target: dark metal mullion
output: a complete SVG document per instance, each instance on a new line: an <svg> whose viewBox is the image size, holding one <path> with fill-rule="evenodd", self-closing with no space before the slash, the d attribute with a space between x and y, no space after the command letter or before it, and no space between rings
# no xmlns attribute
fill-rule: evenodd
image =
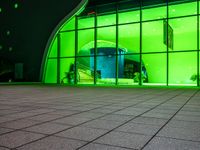
<svg viewBox="0 0 200 150"><path fill-rule="evenodd" d="M167 75L166 82L168 87L169 83L169 47L168 46L169 42L168 35L168 31L169 17L169 5L168 0L166 0L167 8L167 26L166 24L167 28L166 34L167 48L167 62L166 66L167 64L166 68L167 66L166 71L167 71L166 74Z"/></svg>
<svg viewBox="0 0 200 150"><path fill-rule="evenodd" d="M163 3L160 4L152 5L148 6L150 7L145 6L143 9L148 9L161 7L165 4ZM178 3L174 2L171 2L170 5L184 4L189 2L187 1L179 1ZM116 2L109 2L111 3L101 4L97 5L100 7L105 7L103 6L109 5L114 3ZM140 10L135 8L134 10L130 9L125 12L135 11ZM107 15L105 13L101 13L103 14L99 14L102 15ZM118 5L122 4L120 2L119 1ZM127 0L127 2L129 1L133 1L131 0ZM92 8L92 6L91 6L87 8ZM191 2L196 1L194 0ZM113 14L112 12L111 14Z"/></svg>
<svg viewBox="0 0 200 150"><path fill-rule="evenodd" d="M119 52L118 49L119 45L118 47L119 43L118 45L119 38L118 33L119 35L119 29L118 25L119 21L118 8L117 3L116 5L116 85L118 85L118 78L119 72L118 74L119 70L118 57L119 56L118 53Z"/></svg>
<svg viewBox="0 0 200 150"><path fill-rule="evenodd" d="M142 85L142 1L140 1L140 75L139 79L140 77L139 81L139 85Z"/></svg>
<svg viewBox="0 0 200 150"><path fill-rule="evenodd" d="M96 85L97 81L97 15L95 12L95 23L94 21L95 25L94 31L95 29L94 34L94 85Z"/></svg>
<svg viewBox="0 0 200 150"><path fill-rule="evenodd" d="M77 61L78 47L78 18L76 15L75 20L75 62L74 66L75 64L74 68L75 66L74 70L75 68L74 72L75 70L74 75L74 84L76 85L77 84L78 70L77 65Z"/></svg>
<svg viewBox="0 0 200 150"><path fill-rule="evenodd" d="M60 84L60 48L61 50L60 41L61 41L60 37L60 33L58 33L57 36L57 84Z"/></svg>
<svg viewBox="0 0 200 150"><path fill-rule="evenodd" d="M200 72L199 67L200 67L199 64L200 60L199 59L199 53L200 55L199 50L199 33L200 35L199 30L199 1L197 0L197 86L200 86L199 83L199 79L200 81L199 77L200 73L199 70Z"/></svg>
<svg viewBox="0 0 200 150"><path fill-rule="evenodd" d="M196 14L193 14L191 15L178 16L174 17L168 17L168 19L173 19L184 18L196 16ZM121 23L118 25L124 25L137 24L141 22L138 21L135 22ZM156 19L148 20L144 20L143 23L148 22L160 21L164 19L162 18L160 19ZM96 27L99 28L112 27L116 25L106 25L104 26L100 26ZM89 27L85 28L82 28L78 29L79 31L83 30L87 30L95 28L93 27ZM75 31L75 29L73 30L68 30L60 31L60 33L70 32Z"/></svg>

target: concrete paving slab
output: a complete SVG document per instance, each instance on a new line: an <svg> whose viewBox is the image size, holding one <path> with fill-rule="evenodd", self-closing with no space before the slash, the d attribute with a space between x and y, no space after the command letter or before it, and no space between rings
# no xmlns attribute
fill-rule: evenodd
<svg viewBox="0 0 200 150"><path fill-rule="evenodd" d="M38 125L28 128L24 129L27 131L30 131L39 133L44 134L53 134L66 129L70 128L72 126L66 125L65 125L53 123L47 122L49 123L46 123Z"/></svg>
<svg viewBox="0 0 200 150"><path fill-rule="evenodd" d="M96 128L100 129L111 130L116 127L122 124L122 122L115 121L111 121L99 119L98 120L94 120L86 123L80 126L82 126L92 128Z"/></svg>
<svg viewBox="0 0 200 150"><path fill-rule="evenodd" d="M200 146L200 143L198 142L194 142L190 141L180 140L168 138L159 137L155 137L144 149L145 150L199 150Z"/></svg>
<svg viewBox="0 0 200 150"><path fill-rule="evenodd" d="M68 139L64 138L56 137L51 136L35 142L21 147L16 149L19 150L74 150L79 147L80 147L86 143L82 141Z"/></svg>
<svg viewBox="0 0 200 150"><path fill-rule="evenodd" d="M185 128L175 127L177 128L173 127L166 127L162 129L158 134L158 136L173 138L187 140L196 141L200 141L200 130L198 130L190 128Z"/></svg>
<svg viewBox="0 0 200 150"><path fill-rule="evenodd" d="M59 119L58 119L52 122L63 124L72 125L72 126L81 124L90 120L92 119L88 118L84 118L69 116L71 117L67 117Z"/></svg>
<svg viewBox="0 0 200 150"><path fill-rule="evenodd" d="M0 116L0 125L7 125L0 128L0 143L0 147L5 148L16 148L26 150L49 150L76 149L84 145L81 149L112 149L110 150L139 149L142 147L156 149L157 147L163 150L170 148L174 150L184 149L185 146L188 149L196 149L199 145L199 135L200 100L199 98L200 94L199 89L173 88L122 88L90 87L67 87L28 85L6 86L0 86L1 97L0 98L0 112L2 112L2 116ZM181 108L188 99L189 101L174 117L173 114ZM158 129L157 127L163 127L161 131L153 137ZM61 131L63 137L54 135ZM82 141L90 141L93 143L86 143ZM139 115L145 113L141 116L136 117L135 115ZM123 132L115 131L123 129ZM8 128L12 127L12 132ZM124 114L115 114L119 112ZM48 134L49 137L43 137ZM7 127L6 130L1 129ZM172 146L168 146L171 142ZM198 91L196 95L193 94ZM173 118L168 122L171 117ZM33 123L38 122L38 124ZM155 143L155 141L160 141Z"/></svg>
<svg viewBox="0 0 200 150"><path fill-rule="evenodd" d="M150 135L150 136L155 134L160 128L160 126L152 125L142 124L132 123L128 123L116 129L116 131L120 131L130 133L142 134L146 135Z"/></svg>
<svg viewBox="0 0 200 150"><path fill-rule="evenodd" d="M87 145L82 148L79 149L82 150L131 150L129 149L124 148L120 147L117 147L106 145L92 143L88 145Z"/></svg>
<svg viewBox="0 0 200 150"><path fill-rule="evenodd" d="M60 133L56 134L58 136L70 138L75 139L89 141L91 141L109 131L106 130L98 129L87 128L83 127L74 127L76 128L69 129Z"/></svg>
<svg viewBox="0 0 200 150"><path fill-rule="evenodd" d="M165 124L167 121L167 119L156 118L148 117L144 117L140 116L142 117L138 117L131 121L129 122L134 123L139 123L153 125L161 126Z"/></svg>
<svg viewBox="0 0 200 150"><path fill-rule="evenodd" d="M9 128L14 129L20 129L31 126L35 125L41 122L37 121L36 121L25 119L19 119L21 120L12 121L4 123L1 123L0 126L1 127Z"/></svg>
<svg viewBox="0 0 200 150"><path fill-rule="evenodd" d="M2 134L13 131L12 129L2 128L0 128L0 134Z"/></svg>
<svg viewBox="0 0 200 150"><path fill-rule="evenodd" d="M119 132L112 132L108 134L93 142L103 144L109 144L109 145L125 147L125 148L140 149L151 137L152 136L148 136L136 134L125 133Z"/></svg>
<svg viewBox="0 0 200 150"><path fill-rule="evenodd" d="M19 131L15 131L15 132L8 133L0 136L0 146L6 146L4 147L14 148L19 146L30 142L41 138L45 136L41 134L30 133L30 132Z"/></svg>

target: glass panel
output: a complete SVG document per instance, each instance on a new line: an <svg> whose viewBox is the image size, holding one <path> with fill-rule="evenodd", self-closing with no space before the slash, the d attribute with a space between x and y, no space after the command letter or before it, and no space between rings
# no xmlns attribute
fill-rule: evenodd
<svg viewBox="0 0 200 150"><path fill-rule="evenodd" d="M75 70L75 58L61 58L60 61L60 81L61 79L60 83L69 84L74 84L74 80L75 76L74 78Z"/></svg>
<svg viewBox="0 0 200 150"><path fill-rule="evenodd" d="M161 53L163 54L144 54L142 55L142 59L144 64L143 69L144 74L143 72L144 77L142 78L146 77L147 78L143 85L166 85L167 75L167 54L165 53Z"/></svg>
<svg viewBox="0 0 200 150"><path fill-rule="evenodd" d="M174 45L173 48L175 51L186 50L196 50L197 48L197 17L184 17L186 18L170 19L169 21L169 25L171 26L173 33L173 41Z"/></svg>
<svg viewBox="0 0 200 150"><path fill-rule="evenodd" d="M199 78L199 87L200 85L200 60L199 63L199 77L196 75L192 76L191 80L192 78L192 80L197 82L197 78ZM200 52L199 54L199 60L200 58Z"/></svg>
<svg viewBox="0 0 200 150"><path fill-rule="evenodd" d="M84 17L80 18L79 17L78 24L78 29L89 28L94 27L95 21L94 17L92 16L90 17L86 17L82 18Z"/></svg>
<svg viewBox="0 0 200 150"><path fill-rule="evenodd" d="M58 49L57 44L57 36L52 43L52 44L49 51L50 51L50 53L48 57L57 57L57 47Z"/></svg>
<svg viewBox="0 0 200 150"><path fill-rule="evenodd" d="M116 27L114 26L115 27L110 27L98 28L97 31L97 55L107 55L107 51L112 51L112 52L116 51L112 49L116 49Z"/></svg>
<svg viewBox="0 0 200 150"><path fill-rule="evenodd" d="M142 24L142 52L163 52L167 49L163 39L164 39L163 25L163 21L155 21L151 22L146 22Z"/></svg>
<svg viewBox="0 0 200 150"><path fill-rule="evenodd" d="M127 23L134 22L139 22L140 20L140 11L136 10L138 11L133 11L123 12L119 12L118 16L119 14L119 24Z"/></svg>
<svg viewBox="0 0 200 150"><path fill-rule="evenodd" d="M102 57L97 57L97 84L114 84L115 82L115 81L116 61L115 63L116 59L116 27L107 27L105 28L99 28L97 32L98 33L97 38L97 55L102 55ZM94 49L93 52L94 54Z"/></svg>
<svg viewBox="0 0 200 150"><path fill-rule="evenodd" d="M197 14L200 14L200 6L199 9L199 13ZM200 0L198 2L200 5Z"/></svg>
<svg viewBox="0 0 200 150"><path fill-rule="evenodd" d="M197 2L193 2L189 3L186 3L173 5L169 5L169 17L174 17L181 16L192 15L197 14Z"/></svg>
<svg viewBox="0 0 200 150"><path fill-rule="evenodd" d="M137 55L119 55L118 58L118 84L121 85L139 85L140 77L140 56L139 54Z"/></svg>
<svg viewBox="0 0 200 150"><path fill-rule="evenodd" d="M73 18L65 23L61 30L61 31L74 30L75 28L75 17L73 17Z"/></svg>
<svg viewBox="0 0 200 150"><path fill-rule="evenodd" d="M167 7L165 6L161 7L157 7L155 8L143 9L142 12L142 17L143 17L142 19L143 21L146 20L161 19L166 18L167 11Z"/></svg>
<svg viewBox="0 0 200 150"><path fill-rule="evenodd" d="M183 53L170 53L169 56L169 85L191 85L196 86L196 82L197 83L193 78L193 76L197 74L197 53L195 52L185 52Z"/></svg>
<svg viewBox="0 0 200 150"><path fill-rule="evenodd" d="M94 29L89 29L85 30L79 30L78 33L78 56L90 56L91 54L91 49L95 48L94 47Z"/></svg>
<svg viewBox="0 0 200 150"><path fill-rule="evenodd" d="M115 84L116 82L116 56L114 55L107 55L103 56L98 56L97 59L97 84Z"/></svg>
<svg viewBox="0 0 200 150"><path fill-rule="evenodd" d="M138 24L122 25L119 26L119 48L120 48L124 49L125 53L139 53L140 51L140 25L138 22Z"/></svg>
<svg viewBox="0 0 200 150"><path fill-rule="evenodd" d="M48 83L57 83L57 59L48 59L47 62L48 60L46 68L45 72L46 70L45 75L45 81L43 82Z"/></svg>
<svg viewBox="0 0 200 150"><path fill-rule="evenodd" d="M68 57L75 56L75 32L73 31L69 32L65 32L60 34L60 51L61 49L60 56L63 57Z"/></svg>
<svg viewBox="0 0 200 150"><path fill-rule="evenodd" d="M78 80L78 84L94 84L94 57L78 57L77 60L77 65L78 71L77 76Z"/></svg>
<svg viewBox="0 0 200 150"><path fill-rule="evenodd" d="M111 15L106 15L98 16L97 19L97 26L101 26L114 25L116 24L116 14L109 14Z"/></svg>

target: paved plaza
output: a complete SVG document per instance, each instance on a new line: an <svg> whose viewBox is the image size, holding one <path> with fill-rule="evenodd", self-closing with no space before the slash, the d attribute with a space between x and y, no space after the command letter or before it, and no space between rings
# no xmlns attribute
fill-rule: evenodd
<svg viewBox="0 0 200 150"><path fill-rule="evenodd" d="M0 150L200 150L200 90L197 88L119 88L101 87L76 87L54 86L32 85L0 85Z"/></svg>

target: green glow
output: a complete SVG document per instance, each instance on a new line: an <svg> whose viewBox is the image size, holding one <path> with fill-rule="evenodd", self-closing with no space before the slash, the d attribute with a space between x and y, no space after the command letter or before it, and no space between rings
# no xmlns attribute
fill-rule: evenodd
<svg viewBox="0 0 200 150"><path fill-rule="evenodd" d="M169 84L179 84L177 85L184 84L191 84L196 85L196 82L191 80L192 75L197 73L197 53L195 52L186 52L184 53L179 53L169 54Z"/></svg>
<svg viewBox="0 0 200 150"><path fill-rule="evenodd" d="M94 23L95 21L93 16L89 17L87 17L85 18L79 19L78 24L78 29L89 28L94 27Z"/></svg>
<svg viewBox="0 0 200 150"><path fill-rule="evenodd" d="M119 45L123 46L123 47L128 49L127 53L139 53L140 51L140 24L138 23L136 24L124 25L120 25L119 28Z"/></svg>
<svg viewBox="0 0 200 150"><path fill-rule="evenodd" d="M78 38L78 56L90 56L90 53L85 51L81 51L81 50L84 46L92 41L94 41L94 29L90 29L86 30L83 30L79 31ZM83 39L85 40L82 40ZM94 48L94 45L93 46Z"/></svg>
<svg viewBox="0 0 200 150"><path fill-rule="evenodd" d="M20 6L16 3L14 5L15 10L16 9Z"/></svg>
<svg viewBox="0 0 200 150"><path fill-rule="evenodd" d="M45 81L43 82L48 83L56 83L57 81L57 59L48 59L48 62L45 74Z"/></svg>
<svg viewBox="0 0 200 150"><path fill-rule="evenodd" d="M115 25L116 23L116 14L112 14L110 15L104 15L97 17L97 26L102 26L111 25Z"/></svg>
<svg viewBox="0 0 200 150"><path fill-rule="evenodd" d="M148 84L149 83L165 84L166 86L167 70L167 64L166 59L167 61L167 56L164 52L164 54L144 54L142 57L143 60L148 73L149 80Z"/></svg>
<svg viewBox="0 0 200 150"><path fill-rule="evenodd" d="M72 20L66 21L66 22L62 28L61 31L74 30L75 28L75 17L71 19Z"/></svg>
<svg viewBox="0 0 200 150"><path fill-rule="evenodd" d="M166 52L167 48L163 41L164 36L163 33L163 20L159 21L147 22L143 23L142 42L143 42L142 45L143 46L142 49L143 52Z"/></svg>
<svg viewBox="0 0 200 150"><path fill-rule="evenodd" d="M112 42L116 42L116 27L114 26L110 27L100 28L97 30L97 40L102 40ZM98 48L98 45L97 46Z"/></svg>
<svg viewBox="0 0 200 150"><path fill-rule="evenodd" d="M61 43L60 42L61 53L61 57L68 57L75 56L75 32L73 31L69 32L63 33L60 34L60 41Z"/></svg>
<svg viewBox="0 0 200 150"><path fill-rule="evenodd" d="M143 15L142 16L142 20L148 20L159 19L166 18L167 14L166 11L167 13L167 8L165 5L164 7L152 8L150 8L142 10Z"/></svg>
<svg viewBox="0 0 200 150"><path fill-rule="evenodd" d="M9 47L8 51L9 49L9 52L13 51L13 47Z"/></svg>
<svg viewBox="0 0 200 150"><path fill-rule="evenodd" d="M189 17L185 18L171 19L170 18L169 23L172 27L174 31L174 50L178 51L183 50L196 50L197 48L197 17Z"/></svg>
<svg viewBox="0 0 200 150"><path fill-rule="evenodd" d="M8 36L11 34L9 30L6 32L7 37Z"/></svg>
<svg viewBox="0 0 200 150"><path fill-rule="evenodd" d="M57 36L52 43L50 48L51 50L50 52L49 50L49 55L50 59L52 57L57 57Z"/></svg>
<svg viewBox="0 0 200 150"><path fill-rule="evenodd" d="M120 12L119 15L119 24L126 23L135 22L139 22L140 20L140 11L136 10L138 11L123 12Z"/></svg>
<svg viewBox="0 0 200 150"><path fill-rule="evenodd" d="M146 8L142 10L142 21L142 37L140 37L140 11L136 10L127 12L119 12L118 41L119 48L126 49L124 57L125 61L135 61L135 63L140 63L140 39L142 39L142 63L144 66L148 75L148 82L143 83L143 85L167 85L167 46L163 43L164 36L163 25L163 21L167 16L167 6L161 6L154 8ZM77 84L93 84L94 80L94 73L89 67L91 62L94 62L94 58L90 57L90 49L95 47L94 39L95 35L94 23L95 24L94 16L86 16L84 17L78 17L78 29L77 45L75 46L75 17L65 23L60 31L67 31L60 33L60 56L63 57L60 61L60 79L65 83L69 83L66 77L66 73L73 72L72 66L75 64L75 47L77 46L77 58L76 57L78 75ZM192 50L197 50L197 16L186 16L188 17L176 18L169 18L169 24L172 28L174 33L174 49L169 49L169 58L168 62L169 72L168 76L169 78L169 85L180 85L197 86L197 80L191 80L193 75L197 75L197 52L185 52ZM97 16L97 48L106 47L116 47L116 14L109 14L105 15ZM176 17L188 15L195 15L197 12L197 2L184 3L186 4L169 5L169 17ZM47 83L57 83L57 59L48 59L44 82ZM118 80L119 85L138 85L139 83L134 81L131 77L120 77ZM57 57L58 42L57 44L57 38L52 41L51 47L49 50L49 58ZM108 84L110 85L115 84L115 78L103 78L101 79L97 78L97 84ZM97 60L103 56L97 56ZM113 67L115 67L116 63L113 63ZM136 22L132 24L124 24L127 23L131 23ZM107 27L101 27L103 26L109 26Z"/></svg>
<svg viewBox="0 0 200 150"><path fill-rule="evenodd" d="M61 71L60 78L61 82L65 83L69 83L68 77L67 79L66 77L67 75L70 71L70 65L74 63L75 59L73 58L69 58L65 59L61 59L60 62L60 67L61 65L60 70L61 68L60 73Z"/></svg>
<svg viewBox="0 0 200 150"><path fill-rule="evenodd" d="M175 17L179 16L192 15L197 14L197 2L190 2L192 3L188 3L176 5L169 5L169 17Z"/></svg>
<svg viewBox="0 0 200 150"><path fill-rule="evenodd" d="M0 8L0 14L2 12L2 8Z"/></svg>

